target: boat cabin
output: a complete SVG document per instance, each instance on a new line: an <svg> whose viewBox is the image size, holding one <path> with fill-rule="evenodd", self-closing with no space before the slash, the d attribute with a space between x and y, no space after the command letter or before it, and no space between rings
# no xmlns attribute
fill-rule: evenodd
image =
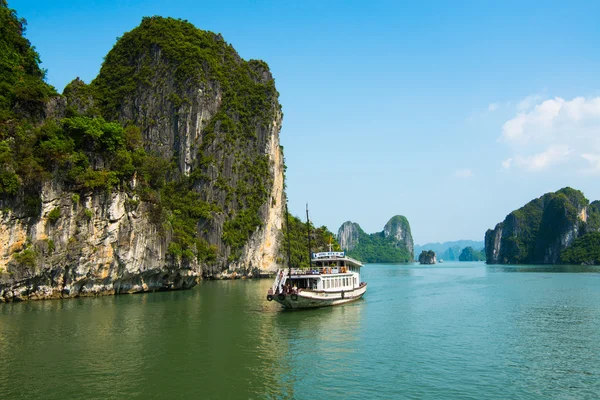
<svg viewBox="0 0 600 400"><path fill-rule="evenodd" d="M306 289L316 291L331 291L335 292L352 290L359 287L361 283L360 278L360 269L363 265L356 260L345 256L345 252L323 252L321 253L313 253L312 258L312 268L302 269L291 268L286 284L292 291L296 291L300 289Z"/></svg>

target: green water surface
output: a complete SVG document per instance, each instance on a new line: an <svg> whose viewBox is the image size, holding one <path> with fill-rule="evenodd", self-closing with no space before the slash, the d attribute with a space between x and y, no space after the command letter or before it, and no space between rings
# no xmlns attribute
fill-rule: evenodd
<svg viewBox="0 0 600 400"><path fill-rule="evenodd" d="M206 398L385 399L396 398L433 399L592 399L600 397L600 268L591 267L486 266L482 263L446 263L432 267L413 265L366 265L362 276L369 285L365 299L344 306L293 312L282 312L276 303L265 301L269 280L207 281L188 291L6 304L0 304L0 399Z"/></svg>

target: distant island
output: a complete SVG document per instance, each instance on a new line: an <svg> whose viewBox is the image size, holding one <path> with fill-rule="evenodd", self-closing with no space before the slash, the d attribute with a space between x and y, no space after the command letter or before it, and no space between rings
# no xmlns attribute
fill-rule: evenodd
<svg viewBox="0 0 600 400"><path fill-rule="evenodd" d="M365 233L358 224L350 221L346 222L339 228L337 238L342 249L346 251L347 255L363 262L369 263L402 262L411 262L414 258L414 245L411 233L409 222L406 217L400 215L396 215L389 220L384 227L383 231L370 234Z"/></svg>
<svg viewBox="0 0 600 400"><path fill-rule="evenodd" d="M419 254L422 250L431 250L435 252L437 259L447 261L463 261L459 259L462 253L465 248L470 247L476 251L479 251L485 261L484 243L483 241L465 240L458 240L456 241L451 241L440 243L427 243L423 245L415 245L415 254Z"/></svg>
<svg viewBox="0 0 600 400"><path fill-rule="evenodd" d="M485 235L485 250L487 263L494 264L598 264L600 260L600 201L590 203L580 191L567 187L555 192L547 193L540 197L531 201L524 206L508 214L503 222L498 223L494 229L489 229Z"/></svg>
<svg viewBox="0 0 600 400"><path fill-rule="evenodd" d="M423 250L419 256L418 260L420 264L425 264L427 265L436 263L436 255L434 251L430 250Z"/></svg>
<svg viewBox="0 0 600 400"><path fill-rule="evenodd" d="M483 251L478 251L469 246L463 249L459 257L459 261L485 261L486 259L485 255Z"/></svg>

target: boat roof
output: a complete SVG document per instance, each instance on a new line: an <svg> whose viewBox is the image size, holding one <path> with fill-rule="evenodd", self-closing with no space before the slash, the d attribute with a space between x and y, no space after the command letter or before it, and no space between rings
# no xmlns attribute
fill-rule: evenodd
<svg viewBox="0 0 600 400"><path fill-rule="evenodd" d="M354 259L346 256L344 252L333 252L329 251L331 252L326 252L312 253L312 261L334 261L343 260L355 265L356 266L361 267L364 265L359 261Z"/></svg>

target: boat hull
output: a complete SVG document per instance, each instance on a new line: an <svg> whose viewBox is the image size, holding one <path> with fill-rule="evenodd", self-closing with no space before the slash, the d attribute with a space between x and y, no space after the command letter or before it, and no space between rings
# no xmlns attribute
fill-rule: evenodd
<svg viewBox="0 0 600 400"><path fill-rule="evenodd" d="M366 293L367 284L365 283L357 288L350 290L333 292L329 291L300 291L298 294L274 295L272 299L288 309L298 309L315 308L339 305L355 301L361 298Z"/></svg>

